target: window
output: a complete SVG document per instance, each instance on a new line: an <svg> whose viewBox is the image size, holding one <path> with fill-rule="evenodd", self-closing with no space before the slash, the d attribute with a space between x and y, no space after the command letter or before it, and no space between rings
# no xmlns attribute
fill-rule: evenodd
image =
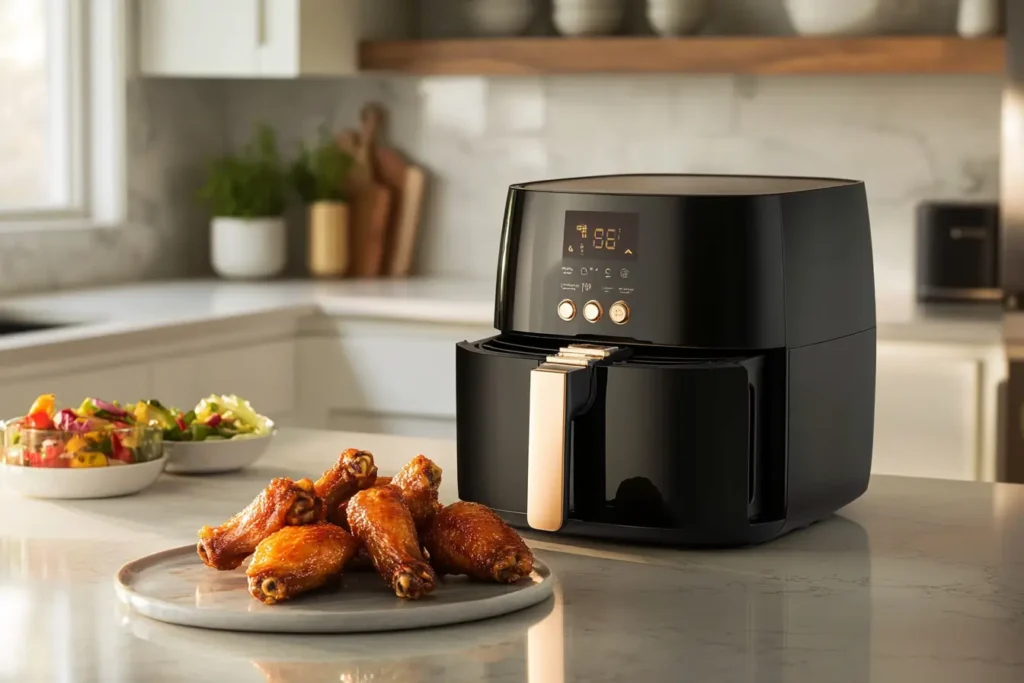
<svg viewBox="0 0 1024 683"><path fill-rule="evenodd" d="M0 0L0 230L113 224L123 222L125 186L124 159L124 81L125 73L124 36L125 0Z"/></svg>

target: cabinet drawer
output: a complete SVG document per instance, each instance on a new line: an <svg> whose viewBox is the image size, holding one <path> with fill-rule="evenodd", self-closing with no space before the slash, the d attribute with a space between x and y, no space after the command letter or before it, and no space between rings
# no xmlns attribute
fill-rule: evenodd
<svg viewBox="0 0 1024 683"><path fill-rule="evenodd" d="M977 478L979 464L981 363L975 359L928 356L885 352L880 348L877 373L873 473L909 476L972 480Z"/></svg>
<svg viewBox="0 0 1024 683"><path fill-rule="evenodd" d="M211 394L236 394L250 401L256 410L273 418L274 413L287 413L295 408L295 346L293 341L282 341L228 350L221 350L191 355L171 360L161 360L153 365L153 395L167 404L186 410L200 399Z"/></svg>
<svg viewBox="0 0 1024 683"><path fill-rule="evenodd" d="M348 325L340 337L312 337L303 340L299 359L300 384L304 387L302 405L320 405L323 409L420 417L455 418L455 347L458 342L485 337L494 333L488 327L479 329L437 326L368 324L364 326Z"/></svg>

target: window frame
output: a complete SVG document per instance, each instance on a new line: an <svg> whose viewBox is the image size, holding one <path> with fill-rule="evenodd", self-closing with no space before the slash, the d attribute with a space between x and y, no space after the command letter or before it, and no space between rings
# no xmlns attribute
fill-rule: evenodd
<svg viewBox="0 0 1024 683"><path fill-rule="evenodd" d="M54 89L60 100L51 110L57 115L52 117L50 135L63 139L60 147L54 145L47 162L60 176L58 191L60 204L52 207L0 209L0 233L115 227L125 222L127 209L127 172L126 85L128 76L127 39L128 0L46 0L53 15L59 18L48 26L48 42L52 64L47 64L51 83L65 82L66 87Z"/></svg>

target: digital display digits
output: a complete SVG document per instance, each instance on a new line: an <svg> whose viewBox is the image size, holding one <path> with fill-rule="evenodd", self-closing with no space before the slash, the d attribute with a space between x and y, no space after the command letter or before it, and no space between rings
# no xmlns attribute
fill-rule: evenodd
<svg viewBox="0 0 1024 683"><path fill-rule="evenodd" d="M638 247L638 214L627 213L578 211L566 211L563 245L563 258L581 258L603 260L635 260Z"/></svg>

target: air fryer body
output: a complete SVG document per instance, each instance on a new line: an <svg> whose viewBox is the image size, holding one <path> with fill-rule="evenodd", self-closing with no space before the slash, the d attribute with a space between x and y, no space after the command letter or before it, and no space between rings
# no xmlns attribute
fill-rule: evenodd
<svg viewBox="0 0 1024 683"><path fill-rule="evenodd" d="M495 323L501 335L457 347L458 486L460 498L487 504L516 526L605 538L686 545L739 545L762 542L828 515L866 491L873 439L875 322L870 236L863 184L839 180L694 176L621 176L535 183L510 188L499 260ZM558 521L536 525L538 501L543 499ZM580 343L599 351L586 357L559 351ZM550 509L552 487L561 494L562 512ZM552 426L565 425L561 440L543 436Z"/></svg>

